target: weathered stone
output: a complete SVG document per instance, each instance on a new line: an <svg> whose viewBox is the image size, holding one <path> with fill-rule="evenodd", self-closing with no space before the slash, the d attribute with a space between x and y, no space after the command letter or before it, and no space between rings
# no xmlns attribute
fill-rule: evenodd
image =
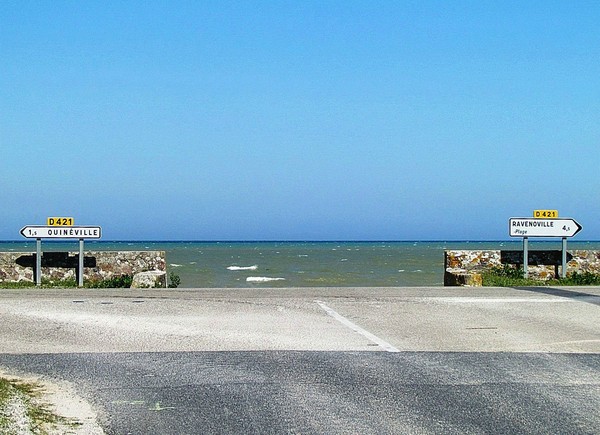
<svg viewBox="0 0 600 435"><path fill-rule="evenodd" d="M84 267L84 281L101 281L127 275L132 276L139 272L153 270L166 271L166 256L164 251L89 251L84 253L84 266L93 264L95 267ZM0 282L35 282L34 265L35 253L27 252L0 252ZM76 279L77 267L61 267L65 266L73 266L78 263L71 261L74 257L78 257L78 252L66 252L61 255L52 255L47 258L54 257L54 262L58 258L65 258L65 263L58 267L47 267L48 261L42 262L41 274L43 279L57 280ZM46 253L43 253L43 260Z"/></svg>
<svg viewBox="0 0 600 435"><path fill-rule="evenodd" d="M444 277L444 286L461 286L478 287L482 286L482 275L478 273L467 273L459 269L454 271L446 271Z"/></svg>
<svg viewBox="0 0 600 435"><path fill-rule="evenodd" d="M475 287L477 281L486 270L506 264L521 264L523 259L522 251L520 257L516 251L502 251L498 250L482 251L458 250L454 251L445 251L445 266L444 285L449 286L471 285ZM542 280L549 280L556 277L562 264L558 265L557 252L551 253L540 251L529 251L529 257L528 273L530 278ZM567 275L575 273L600 273L600 251L580 250L568 251L567 260ZM471 278L471 275L479 275L479 278Z"/></svg>
<svg viewBox="0 0 600 435"><path fill-rule="evenodd" d="M166 287L166 271L146 271L137 273L133 276L133 280L130 288L162 288Z"/></svg>

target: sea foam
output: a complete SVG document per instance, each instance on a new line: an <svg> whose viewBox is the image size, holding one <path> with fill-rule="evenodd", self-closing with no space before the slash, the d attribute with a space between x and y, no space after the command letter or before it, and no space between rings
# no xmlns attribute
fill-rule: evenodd
<svg viewBox="0 0 600 435"><path fill-rule="evenodd" d="M227 269L232 271L249 270L256 270L258 269L258 265L254 265L252 266L231 266L227 267Z"/></svg>
<svg viewBox="0 0 600 435"><path fill-rule="evenodd" d="M261 282L278 281L285 280L285 278L281 278L263 277L247 277L246 280L248 282Z"/></svg>

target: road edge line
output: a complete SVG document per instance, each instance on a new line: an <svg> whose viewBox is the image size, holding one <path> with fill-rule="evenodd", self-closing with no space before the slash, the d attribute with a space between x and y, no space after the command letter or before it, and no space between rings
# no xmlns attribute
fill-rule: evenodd
<svg viewBox="0 0 600 435"><path fill-rule="evenodd" d="M345 317L341 315L321 301L315 300L314 302L316 303L330 316L350 329L362 335L369 340L376 344L384 350L388 352L399 352L401 351L389 343L373 334L361 327L357 325Z"/></svg>

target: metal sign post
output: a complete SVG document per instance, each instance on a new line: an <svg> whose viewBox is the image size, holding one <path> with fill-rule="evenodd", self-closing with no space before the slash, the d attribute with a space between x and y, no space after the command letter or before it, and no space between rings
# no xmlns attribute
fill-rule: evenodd
<svg viewBox="0 0 600 435"><path fill-rule="evenodd" d="M36 241L36 265L35 276L36 286L41 286L41 258L42 254L41 251L41 238L37 238Z"/></svg>
<svg viewBox="0 0 600 435"><path fill-rule="evenodd" d="M567 238L563 236L562 241L562 265L561 276L562 278L566 278L567 263Z"/></svg>
<svg viewBox="0 0 600 435"><path fill-rule="evenodd" d="M509 235L512 237L523 237L523 269L525 278L528 278L528 237L542 237L546 238L557 237L562 237L562 268L561 277L565 279L567 268L567 238L572 237L578 233L583 227L573 219L569 218L547 218L544 216L558 216L557 210L535 210L534 215L543 217L539 218L509 218Z"/></svg>
<svg viewBox="0 0 600 435"><path fill-rule="evenodd" d="M524 237L523 240L523 265L524 277L528 279L528 237Z"/></svg>
<svg viewBox="0 0 600 435"><path fill-rule="evenodd" d="M84 239L79 239L79 252L78 273L78 287L83 287L84 262Z"/></svg>
<svg viewBox="0 0 600 435"><path fill-rule="evenodd" d="M26 238L36 238L36 257L35 276L36 286L41 286L41 276L42 260L41 241L42 238L62 239L79 239L78 278L78 286L83 288L84 262L84 238L97 239L101 238L102 229L98 226L79 226L67 225L73 223L73 218L56 218L48 218L49 225L30 225L23 227L20 231L21 235Z"/></svg>

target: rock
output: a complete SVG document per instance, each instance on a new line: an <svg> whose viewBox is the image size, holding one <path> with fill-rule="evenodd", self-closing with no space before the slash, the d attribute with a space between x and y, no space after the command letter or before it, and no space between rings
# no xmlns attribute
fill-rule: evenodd
<svg viewBox="0 0 600 435"><path fill-rule="evenodd" d="M166 271L166 251L86 251L84 255L84 282L108 280L126 275L131 276L143 271ZM34 269L35 263L35 253L29 252L14 252L0 252L0 282L27 282L31 283L35 281ZM57 281L68 279L76 279L76 271L78 262L72 263L78 256L79 252L66 251L59 254L46 252L42 253L42 279L47 279ZM53 257L50 262L53 264L48 264L48 258Z"/></svg>
<svg viewBox="0 0 600 435"><path fill-rule="evenodd" d="M482 286L482 275L479 273L460 271L456 272L446 271L444 277L444 286L459 286L478 287Z"/></svg>
<svg viewBox="0 0 600 435"><path fill-rule="evenodd" d="M140 272L135 274L132 281L131 288L166 288L166 272L154 270L155 271L150 271Z"/></svg>

